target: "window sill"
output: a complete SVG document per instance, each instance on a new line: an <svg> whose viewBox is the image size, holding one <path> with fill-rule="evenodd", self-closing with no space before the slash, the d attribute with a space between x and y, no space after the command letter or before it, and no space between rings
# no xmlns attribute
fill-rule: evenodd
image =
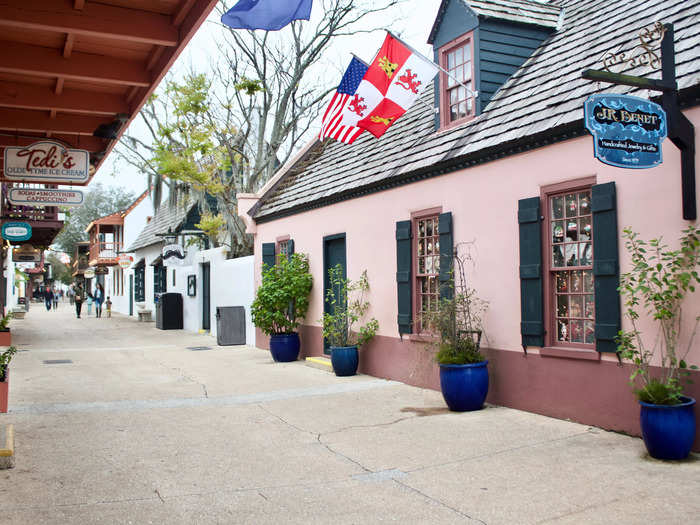
<svg viewBox="0 0 700 525"><path fill-rule="evenodd" d="M600 353L592 349L582 349L558 347L542 347L539 352L540 355L544 357L550 357L574 359L596 361L601 361Z"/></svg>
<svg viewBox="0 0 700 525"><path fill-rule="evenodd" d="M428 334L407 334L409 341L415 342L428 343L433 343L438 342L439 338L436 336Z"/></svg>

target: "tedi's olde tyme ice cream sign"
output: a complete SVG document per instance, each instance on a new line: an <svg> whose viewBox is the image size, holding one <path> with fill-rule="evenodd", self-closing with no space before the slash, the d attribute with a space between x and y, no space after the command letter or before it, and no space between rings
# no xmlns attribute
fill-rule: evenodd
<svg viewBox="0 0 700 525"><path fill-rule="evenodd" d="M625 168L647 168L654 167L662 163L662 150L661 145L667 134L666 114L660 106L648 100L632 96L604 94L590 96L584 104L585 125L594 137L594 154L600 161L613 166Z"/></svg>
<svg viewBox="0 0 700 525"><path fill-rule="evenodd" d="M57 142L48 140L37 142L27 147L15 147L9 146L5 148L4 169L4 175L7 180L31 182L82 183L89 181L89 152L78 149L69 149Z"/></svg>

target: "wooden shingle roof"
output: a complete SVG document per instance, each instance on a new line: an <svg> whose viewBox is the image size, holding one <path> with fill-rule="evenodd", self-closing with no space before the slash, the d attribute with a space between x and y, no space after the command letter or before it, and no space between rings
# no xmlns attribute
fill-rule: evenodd
<svg viewBox="0 0 700 525"><path fill-rule="evenodd" d="M425 104L417 103L379 140L365 133L351 146L329 141L316 146L319 152L312 160L290 170L260 201L251 212L258 223L445 173L583 134L583 103L589 95L602 92L629 93L648 98L647 90L597 83L581 79L581 71L591 68L600 69L602 56L608 51L626 51L629 57L639 42L637 31L658 21L675 24L676 68L680 92L691 105L700 102L700 55L697 51L700 41L700 0L588 0L563 0L558 3L566 10L562 27L547 39L495 95L480 116L461 126L445 131L435 131L433 113ZM660 78L660 71L650 72L649 67L630 68L620 65L614 71ZM422 93L422 100L432 107L433 87Z"/></svg>

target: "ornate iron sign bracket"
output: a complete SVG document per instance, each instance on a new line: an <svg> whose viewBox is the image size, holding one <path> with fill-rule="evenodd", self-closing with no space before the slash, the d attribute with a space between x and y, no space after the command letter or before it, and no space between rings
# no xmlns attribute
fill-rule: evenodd
<svg viewBox="0 0 700 525"><path fill-rule="evenodd" d="M662 106L667 115L668 123L668 137L681 152L681 166L683 219L692 221L697 219L695 168L694 126L680 111L675 62L674 31L672 24L664 24L665 31L661 44L661 57L662 79L660 80L589 69L582 72L582 78L589 80L619 84L661 92Z"/></svg>

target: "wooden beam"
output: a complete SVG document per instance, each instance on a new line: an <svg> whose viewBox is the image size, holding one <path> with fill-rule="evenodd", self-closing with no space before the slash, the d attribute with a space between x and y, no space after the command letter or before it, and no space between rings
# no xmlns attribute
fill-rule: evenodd
<svg viewBox="0 0 700 525"><path fill-rule="evenodd" d="M66 58L70 58L72 51L74 43L75 37L73 33L66 34L66 38L63 51L63 57Z"/></svg>
<svg viewBox="0 0 700 525"><path fill-rule="evenodd" d="M173 15L172 20L172 24L177 27L181 24L187 14L188 14L196 0L182 0L177 10Z"/></svg>
<svg viewBox="0 0 700 525"><path fill-rule="evenodd" d="M616 84L626 85L639 88L665 92L677 89L677 85L660 80L621 74L598 70L589 69L582 72L582 78L594 81L599 81Z"/></svg>
<svg viewBox="0 0 700 525"><path fill-rule="evenodd" d="M54 93L56 95L62 95L65 81L63 77L59 77L56 82Z"/></svg>
<svg viewBox="0 0 700 525"><path fill-rule="evenodd" d="M49 131L56 133L70 134L91 135L99 125L110 123L113 119L109 117L102 117L61 114L52 119L44 113L34 111L15 109L0 109L0 129L22 132L32 132L45 133Z"/></svg>
<svg viewBox="0 0 700 525"><path fill-rule="evenodd" d="M177 28L171 24L170 16L146 11L91 2L87 3L82 10L78 10L67 0L3 0L0 4L0 25L20 29L49 31L135 42L173 47L179 43L179 34Z"/></svg>
<svg viewBox="0 0 700 525"><path fill-rule="evenodd" d="M85 4L85 0L74 0L74 9L78 10L82 10L83 9Z"/></svg>
<svg viewBox="0 0 700 525"><path fill-rule="evenodd" d="M52 140L56 140L61 143L73 149L81 149L86 150L92 153L103 151L106 146L106 141L95 137L81 136L79 137L74 135L70 136L53 134ZM44 139L41 137L15 137L0 135L0 157L4 151L2 148L9 146L14 147L20 147L27 146Z"/></svg>
<svg viewBox="0 0 700 525"><path fill-rule="evenodd" d="M67 79L101 83L147 87L151 85L151 77L140 62L84 53L73 52L70 60L62 60L59 50L11 42L3 42L3 49L0 55L0 72L56 78L61 77Z"/></svg>
<svg viewBox="0 0 700 525"><path fill-rule="evenodd" d="M99 115L115 115L121 113L128 113L128 105L122 96L107 93L69 89L62 89L61 94L56 94L53 88L42 86L9 82L0 82L0 107L4 107L20 109L53 110L64 112L75 112Z"/></svg>

